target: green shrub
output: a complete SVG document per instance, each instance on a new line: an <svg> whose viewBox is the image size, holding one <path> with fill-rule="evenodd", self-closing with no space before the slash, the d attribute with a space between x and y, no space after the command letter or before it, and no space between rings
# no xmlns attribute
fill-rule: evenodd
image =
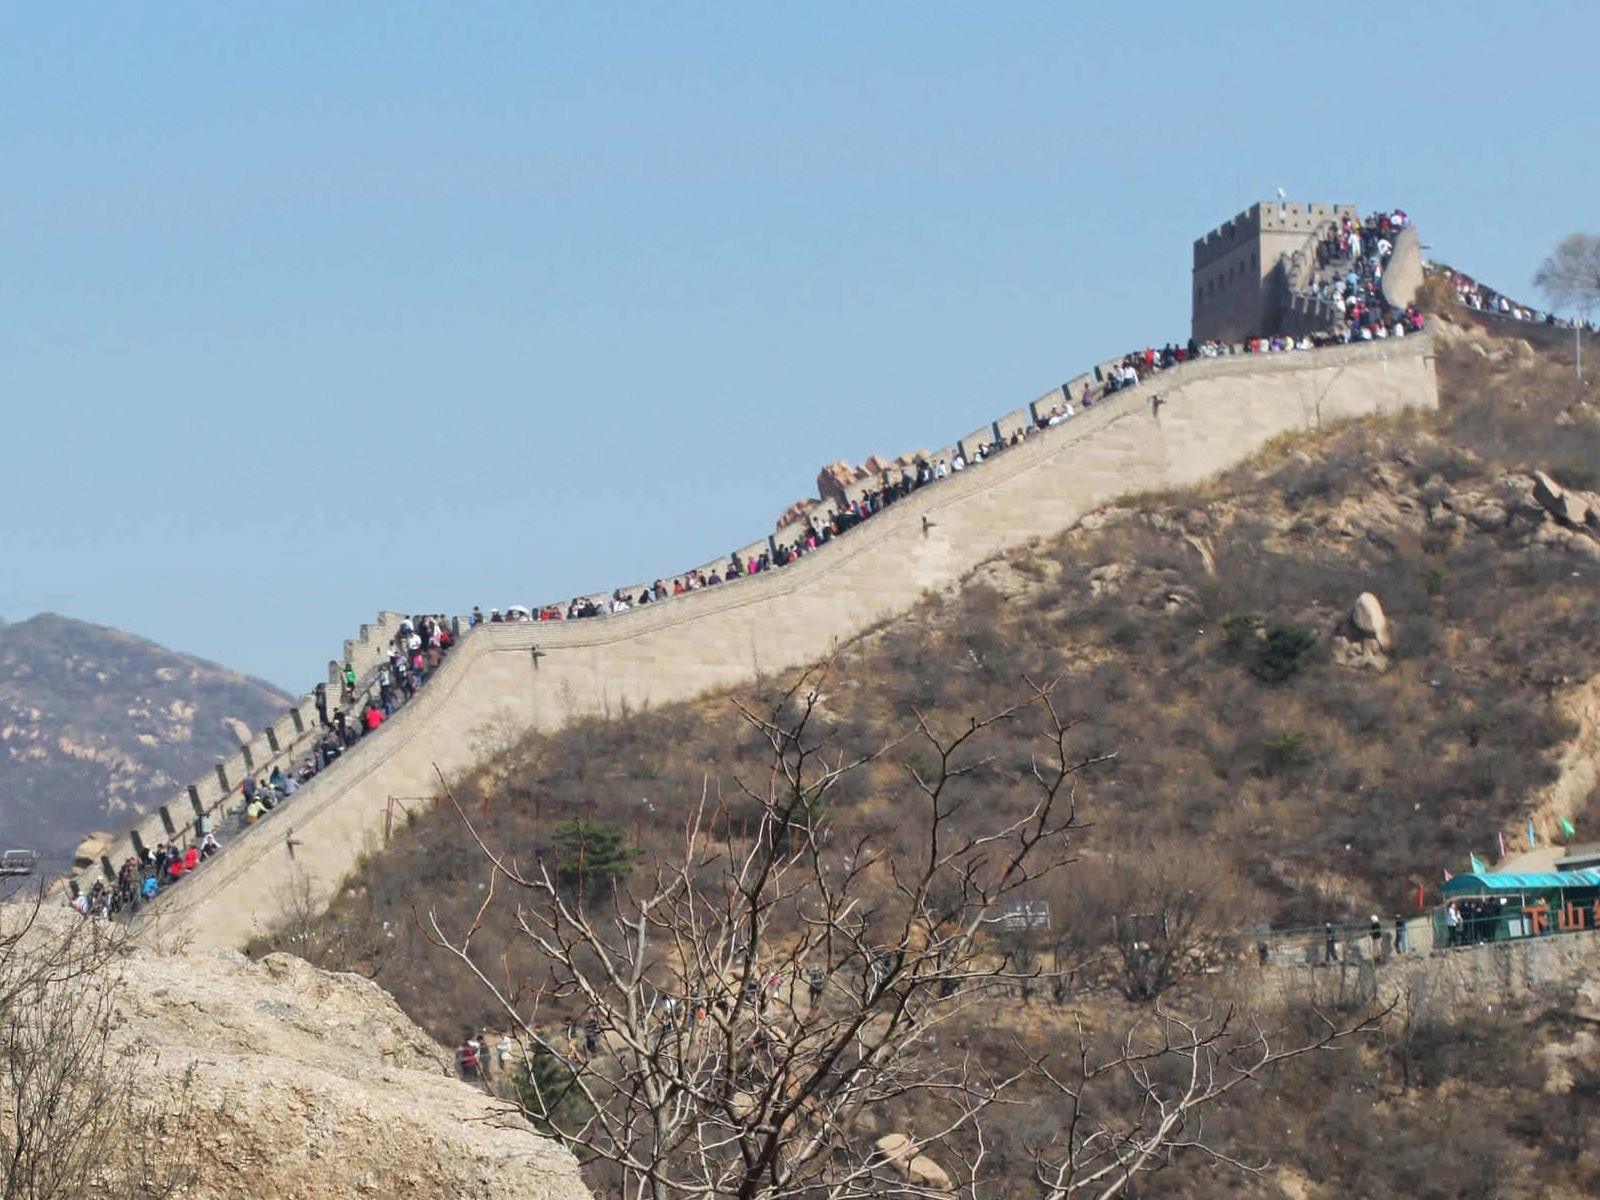
<svg viewBox="0 0 1600 1200"><path fill-rule="evenodd" d="M1231 651L1238 652L1255 644L1258 640L1265 623L1264 619L1258 612L1237 612L1223 617L1222 625L1227 645Z"/></svg>
<svg viewBox="0 0 1600 1200"><path fill-rule="evenodd" d="M557 824L552 831L551 845L557 881L581 894L598 886L608 891L625 879L640 854L639 850L628 843L624 830L619 826L603 822L569 820Z"/></svg>
<svg viewBox="0 0 1600 1200"><path fill-rule="evenodd" d="M1301 731L1289 731L1261 743L1262 772L1270 776L1280 776L1300 767L1308 765L1316 759L1307 735Z"/></svg>
<svg viewBox="0 0 1600 1200"><path fill-rule="evenodd" d="M525 1118L546 1136L558 1136L558 1126L571 1130L580 1126L589 1106L572 1070L545 1046L536 1047L530 1060L516 1067L513 1082L520 1107Z"/></svg>
<svg viewBox="0 0 1600 1200"><path fill-rule="evenodd" d="M1257 676L1265 681L1275 683L1286 680L1303 669L1307 652L1316 644L1317 636L1313 629L1291 622L1275 622L1267 627L1261 642L1257 660L1252 669Z"/></svg>

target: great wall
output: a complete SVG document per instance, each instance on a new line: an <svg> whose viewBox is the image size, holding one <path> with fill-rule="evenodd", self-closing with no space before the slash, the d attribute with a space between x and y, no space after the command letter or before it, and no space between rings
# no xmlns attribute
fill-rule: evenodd
<svg viewBox="0 0 1600 1200"><path fill-rule="evenodd" d="M1415 337L1311 351L1198 360L1167 370L967 471L914 493L885 512L787 567L616 615L579 621L485 624L466 632L432 680L390 720L258 826L228 831L225 853L158 901L165 920L198 944L240 947L282 916L287 897L308 887L325 899L411 806L428 803L445 777L470 767L488 745L532 729L553 729L583 713L611 714L691 698L765 672L786 671L817 659L879 621L903 612L928 591L948 587L995 554L1068 527L1085 515L1125 494L1194 484L1248 457L1276 435L1370 414L1438 406L1430 338ZM293 759L318 725L306 699L292 713L105 855L103 868L140 843L190 837L201 821L219 822L243 773ZM365 684L401 618L386 613L345 648Z"/></svg>
<svg viewBox="0 0 1600 1200"><path fill-rule="evenodd" d="M380 845L411 806L431 803L441 780L472 766L485 750L530 730L555 728L579 715L619 713L689 699L761 674L795 669L961 578L998 553L1069 527L1089 512L1127 494L1194 484L1243 460L1275 436L1349 418L1438 405L1431 339L1423 335L1272 354L1236 353L1181 362L1050 427L1042 419L1066 399L1080 400L1120 359L1108 360L933 454L947 460L990 441L1004 445L1026 428L1037 431L999 454L923 489L787 566L621 613L582 620L478 625L457 617L458 642L434 677L387 722L255 827L232 825L241 781L304 761L322 734L313 693L141 823L79 865L74 891L113 874L116 863L165 841L188 842L214 828L226 843L225 852L156 905L201 945L242 946L280 917L290 892L329 897L363 855ZM1353 207L1262 203L1194 242L1194 332L1294 316L1318 239ZM329 698L337 696L347 662L357 674L357 698L371 694L402 615L383 611L328 666ZM802 536L808 527L796 521L736 552L746 559ZM1404 269L1408 292L1422 279L1411 267L1417 240L1408 224ZM845 491L853 500L871 486L870 479ZM700 568L707 574L727 564L721 557Z"/></svg>

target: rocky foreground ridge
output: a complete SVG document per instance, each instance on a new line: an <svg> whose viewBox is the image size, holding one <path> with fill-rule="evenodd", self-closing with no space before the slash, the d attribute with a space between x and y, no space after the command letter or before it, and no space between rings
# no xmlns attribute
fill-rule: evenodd
<svg viewBox="0 0 1600 1200"><path fill-rule="evenodd" d="M367 1196L588 1200L572 1156L480 1090L454 1077L452 1058L407 1017L380 987L359 975L326 973L293 956L277 953L255 963L236 952L189 952L162 945L154 928L146 928L109 960L70 984L82 1004L108 984L113 1005L107 1061L130 1072L139 1099L174 1117L150 1132L152 1163L166 1164L196 1150L197 1180L181 1192L198 1200L253 1200L258 1197L315 1200ZM51 909L39 914L43 941L54 946L76 916ZM92 935L117 937L116 927L82 925Z"/></svg>
<svg viewBox="0 0 1600 1200"><path fill-rule="evenodd" d="M245 737L281 712L291 698L270 685L120 631L52 614L41 614L26 621L0 625L0 841L7 847L40 851L51 868L62 868L88 830L127 828L223 756L234 754Z"/></svg>

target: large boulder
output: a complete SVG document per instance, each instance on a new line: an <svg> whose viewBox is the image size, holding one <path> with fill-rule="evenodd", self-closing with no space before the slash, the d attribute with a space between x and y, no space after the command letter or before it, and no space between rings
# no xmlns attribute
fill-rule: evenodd
<svg viewBox="0 0 1600 1200"><path fill-rule="evenodd" d="M1367 639L1375 641L1380 649L1386 652L1393 648L1392 636L1388 620L1377 598L1371 592L1364 592L1357 598L1351 614L1351 620L1356 629Z"/></svg>
<svg viewBox="0 0 1600 1200"><path fill-rule="evenodd" d="M1590 516L1588 500L1582 493L1568 491L1544 471L1534 471L1533 495L1535 500L1563 525L1574 528L1585 527Z"/></svg>
<svg viewBox="0 0 1600 1200"><path fill-rule="evenodd" d="M1382 279L1382 289L1385 299L1392 307L1403 308L1414 300L1424 278L1420 241L1415 226L1407 225L1397 236Z"/></svg>
<svg viewBox="0 0 1600 1200"><path fill-rule="evenodd" d="M1509 514L1505 504L1488 497L1473 495L1462 500L1454 505L1455 509L1478 530L1488 532L1504 528L1509 521Z"/></svg>
<svg viewBox="0 0 1600 1200"><path fill-rule="evenodd" d="M73 864L75 872L92 868L109 849L113 840L113 835L105 832L96 832L91 834L80 843L74 853Z"/></svg>
<svg viewBox="0 0 1600 1200"><path fill-rule="evenodd" d="M818 494L824 503L844 504L846 499L846 489L859 478L858 471L848 463L841 460L826 464L819 473L817 481Z"/></svg>
<svg viewBox="0 0 1600 1200"><path fill-rule="evenodd" d="M888 1163L899 1167L914 1155L915 1145L911 1138L901 1133L891 1133L878 1138L874 1146Z"/></svg>
<svg viewBox="0 0 1600 1200"><path fill-rule="evenodd" d="M153 926L134 929L124 950L103 961L80 949L62 957L78 916L62 906L39 911L14 953L73 966L72 976L61 983L67 1005L107 998L115 1007L108 1050L126 1066L129 1098L152 1136L139 1148L150 1156L138 1168L159 1184L167 1170L181 1168L186 1147L200 1147L205 1173L181 1194L196 1200L271 1197L325 1200L388 1196L419 1200L592 1200L572 1155L482 1088L457 1078L451 1055L427 1036L378 985L357 974L322 972L299 958L275 953L255 963L237 953L202 953L172 948ZM145 1194L138 1189L108 1189L79 1192L84 1196ZM112 1173L123 1169L120 1143L103 1164ZM0 936L17 930L16 916L0 913ZM68 1012L47 988L44 1012Z"/></svg>
<svg viewBox="0 0 1600 1200"><path fill-rule="evenodd" d="M912 1185L925 1190L947 1192L955 1190L949 1173L928 1156L918 1153L916 1144L909 1136L899 1133L891 1133L877 1139L874 1146L886 1162Z"/></svg>
<svg viewBox="0 0 1600 1200"><path fill-rule="evenodd" d="M954 1185L948 1173L930 1158L924 1155L917 1155L905 1166L904 1172L909 1182L915 1186L930 1190L949 1192L954 1190Z"/></svg>

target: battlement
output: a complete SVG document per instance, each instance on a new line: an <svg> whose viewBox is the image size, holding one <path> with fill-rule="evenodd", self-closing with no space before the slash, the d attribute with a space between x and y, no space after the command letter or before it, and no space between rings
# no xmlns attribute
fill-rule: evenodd
<svg viewBox="0 0 1600 1200"><path fill-rule="evenodd" d="M75 873L72 883L82 891L101 878L112 880L126 857L143 857L145 850L171 840L183 844L195 841L208 829L219 829L246 776L265 778L275 766L288 771L310 756L323 731L313 689L300 697L284 714L253 734L233 755L224 758L113 841L97 863ZM370 691L379 667L387 660L389 647L405 618L399 613L381 612L373 623L362 624L356 637L345 641L340 659L328 661L327 678L330 711L339 707L343 664L348 662L358 674L358 696Z"/></svg>
<svg viewBox="0 0 1600 1200"><path fill-rule="evenodd" d="M1198 271L1264 234L1315 234L1329 222L1346 217L1358 219L1358 211L1353 204L1311 204L1260 201L1196 240L1193 245L1194 269Z"/></svg>

